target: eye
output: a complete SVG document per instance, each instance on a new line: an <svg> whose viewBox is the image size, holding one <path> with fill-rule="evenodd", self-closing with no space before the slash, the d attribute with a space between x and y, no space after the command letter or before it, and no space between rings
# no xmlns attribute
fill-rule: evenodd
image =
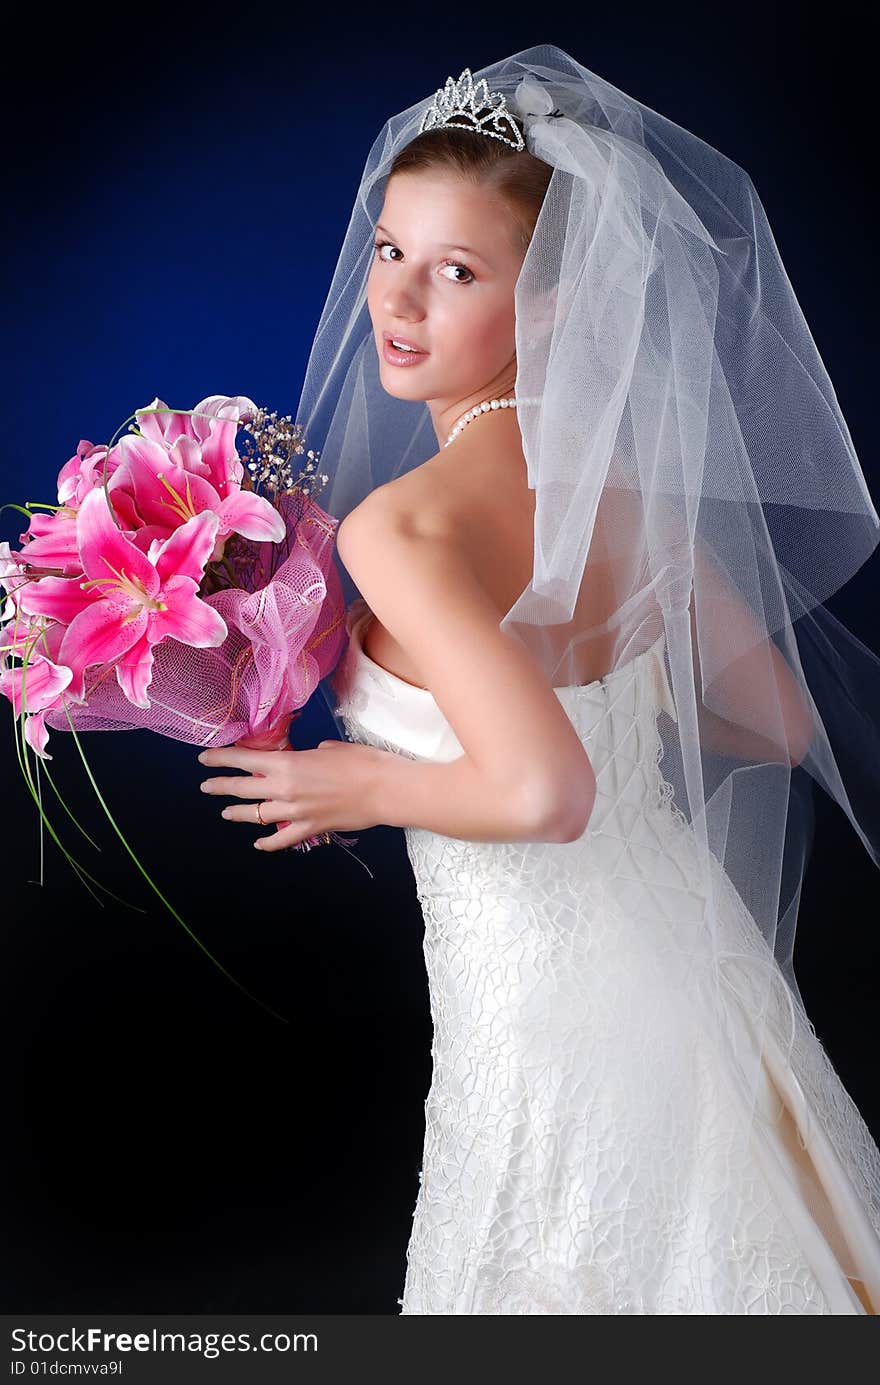
<svg viewBox="0 0 880 1385"><path fill-rule="evenodd" d="M459 279L452 281L459 283L469 283L474 277L471 271L465 266L459 263L451 261L445 261L444 266L463 271L466 274L470 276L470 278L465 280Z"/></svg>
<svg viewBox="0 0 880 1385"><path fill-rule="evenodd" d="M469 268L458 262L448 260L443 262L443 267L459 270L470 277L466 279L450 279L450 282L465 284L472 282L475 276ZM386 248L397 251L397 247L387 240L376 240L374 244L375 258L384 263L394 262L382 256L381 251Z"/></svg>
<svg viewBox="0 0 880 1385"><path fill-rule="evenodd" d="M381 240L377 241L374 241L374 248L376 252L376 258L383 261L383 258L380 252L384 248L397 249L391 243L386 240ZM386 259L384 262L388 262Z"/></svg>

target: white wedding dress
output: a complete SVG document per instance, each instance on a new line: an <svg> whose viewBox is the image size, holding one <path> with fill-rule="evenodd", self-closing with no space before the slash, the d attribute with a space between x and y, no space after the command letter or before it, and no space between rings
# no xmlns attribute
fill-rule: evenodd
<svg viewBox="0 0 880 1385"><path fill-rule="evenodd" d="M402 1314L865 1314L880 1306L880 1152L732 882L717 866L730 1004L724 1032L705 1001L708 969L693 835L661 775L658 714L674 716L661 639L601 681L554 690L587 748L597 779L597 798L586 832L574 843L478 843L407 827L405 835L425 924L424 946L434 1033L422 1172L407 1255ZM348 739L425 761L449 761L464 751L431 694L380 668L362 649L363 632L372 614L361 597L348 610L349 645L331 684ZM730 1052L757 1041L750 1019L750 986L759 1013L771 1005L762 1048L761 1118L751 1132ZM840 1258L862 1281L857 1294Z"/></svg>

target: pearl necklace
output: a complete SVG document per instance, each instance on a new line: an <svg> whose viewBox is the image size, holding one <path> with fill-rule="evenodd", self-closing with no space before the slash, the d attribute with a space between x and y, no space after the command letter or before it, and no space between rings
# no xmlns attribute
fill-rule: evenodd
<svg viewBox="0 0 880 1385"><path fill-rule="evenodd" d="M447 448L464 427L481 413L502 408L515 408L517 404L516 396L505 398L494 398L483 402L475 406L460 417L449 434L443 446Z"/></svg>

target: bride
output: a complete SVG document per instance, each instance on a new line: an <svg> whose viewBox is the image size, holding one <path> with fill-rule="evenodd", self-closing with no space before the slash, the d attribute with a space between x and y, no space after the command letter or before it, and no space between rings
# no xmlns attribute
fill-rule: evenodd
<svg viewBox="0 0 880 1385"><path fill-rule="evenodd" d="M861 708L879 706L880 664L823 605L874 552L879 522L842 416L748 174L708 145L599 78L553 45L541 45L454 80L385 124L369 155L309 363L298 418L322 447L349 597L347 652L323 694L352 753L358 812L343 822L309 822L309 831L384 823L402 826L421 904L434 1035L423 1161L400 1307L405 1314L876 1314L880 1296L880 1153L804 1011L791 963L799 898L809 852L812 780L836 799L876 861L878 829L843 766ZM292 818L303 791L292 770L288 793L267 791L267 822Z"/></svg>

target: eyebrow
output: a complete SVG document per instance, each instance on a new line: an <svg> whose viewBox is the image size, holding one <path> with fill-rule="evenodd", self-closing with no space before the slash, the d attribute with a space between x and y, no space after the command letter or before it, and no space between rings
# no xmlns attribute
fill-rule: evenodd
<svg viewBox="0 0 880 1385"><path fill-rule="evenodd" d="M440 243L441 248L445 248L464 252L479 259L489 267L490 262L483 257L479 252L472 248L460 244ZM375 230L384 232L396 242L396 238L391 231L380 223L377 223Z"/></svg>

